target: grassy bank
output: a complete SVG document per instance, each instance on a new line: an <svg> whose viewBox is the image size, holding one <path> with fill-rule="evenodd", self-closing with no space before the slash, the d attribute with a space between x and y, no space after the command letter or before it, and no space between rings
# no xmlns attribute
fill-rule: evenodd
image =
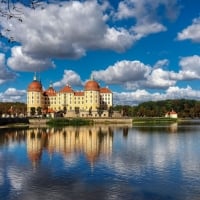
<svg viewBox="0 0 200 200"><path fill-rule="evenodd" d="M93 121L92 120L77 118L68 119L64 118L56 118L54 119L50 119L47 123L47 125L54 126L65 126L70 125L74 126L89 125L93 124Z"/></svg>
<svg viewBox="0 0 200 200"><path fill-rule="evenodd" d="M176 122L179 120L177 119L172 118L160 117L141 117L139 118L133 118L133 124L137 124L152 125L160 125L167 124L171 123Z"/></svg>

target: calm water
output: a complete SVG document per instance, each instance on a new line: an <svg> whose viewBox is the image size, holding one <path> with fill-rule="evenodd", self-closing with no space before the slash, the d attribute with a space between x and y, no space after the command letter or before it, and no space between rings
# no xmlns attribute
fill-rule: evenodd
<svg viewBox="0 0 200 200"><path fill-rule="evenodd" d="M0 199L5 200L66 200L70 199L91 200L159 200L191 200L200 199L200 126L197 122L192 124L173 125L162 127L123 127L103 126L83 127L77 128L69 127L57 129L55 128L32 128L25 130L0 130Z"/></svg>

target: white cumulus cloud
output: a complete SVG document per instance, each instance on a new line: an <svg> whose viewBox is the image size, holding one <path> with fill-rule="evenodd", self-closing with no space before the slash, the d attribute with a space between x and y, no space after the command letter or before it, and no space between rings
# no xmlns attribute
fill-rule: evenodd
<svg viewBox="0 0 200 200"><path fill-rule="evenodd" d="M95 79L101 81L105 82L107 84L116 84L124 86L127 90L146 89L166 89L176 85L178 81L191 80L200 79L200 58L197 54L192 56L184 57L180 58L179 67L180 65L180 70L176 72L174 71L168 70L169 60L165 59L157 61L154 66L146 65L140 61L135 60L135 61L122 60L117 62L112 66L108 66L105 70L93 71L92 74Z"/></svg>
<svg viewBox="0 0 200 200"><path fill-rule="evenodd" d="M4 92L0 93L0 101L5 102L12 102L21 101L25 101L26 97L26 90L18 90L15 88L9 88Z"/></svg>
<svg viewBox="0 0 200 200"><path fill-rule="evenodd" d="M130 61L126 60L120 61L111 66L104 70L95 71L94 70L92 74L95 79L103 81L107 84L119 84L123 85L126 89L131 89L148 88L167 88L176 84L176 80L178 79L179 75L176 73L172 71L167 71L161 68L168 64L168 60L164 59L157 62L154 67L149 66L151 65L146 65L140 61Z"/></svg>
<svg viewBox="0 0 200 200"><path fill-rule="evenodd" d="M6 30L9 29L15 41L19 43L19 47L13 47L11 57L8 63L12 69L23 71L35 71L36 65L41 63L41 69L45 69L54 66L50 59L57 58L68 58L72 59L79 58L85 55L88 50L99 49L107 49L119 52L123 51L130 47L134 40L132 35L127 30L122 27L110 27L106 22L104 13L101 5L100 5L95 1L85 1L81 2L77 1L65 1L60 5L55 3L51 4L43 4L43 9L40 8L34 9L21 5L24 13L22 17L24 22L20 23L14 19L6 20L1 20L2 34L6 37L8 37Z"/></svg>
<svg viewBox="0 0 200 200"><path fill-rule="evenodd" d="M172 1L166 0L122 0L124 1L120 1L118 8L118 12L116 13L116 17L120 19L128 18L133 17L137 19L138 20L143 19L140 17L143 17L151 19L156 19L156 10L157 12L160 7L163 7L163 15L169 19L176 19L179 13L180 9L180 7L177 0L170 0Z"/></svg>
<svg viewBox="0 0 200 200"><path fill-rule="evenodd" d="M21 46L16 46L14 47L13 47L11 52L11 56L12 57L8 58L7 63L10 68L16 71L40 71L45 70L49 68L54 68L55 66L53 62L50 59L46 58L36 58L32 57L25 53L23 53L23 50Z"/></svg>
<svg viewBox="0 0 200 200"><path fill-rule="evenodd" d="M181 67L183 71L188 71L195 72L199 77L200 75L200 56L196 55L191 56L183 57L182 57L179 63L179 64Z"/></svg>
<svg viewBox="0 0 200 200"><path fill-rule="evenodd" d="M11 71L6 67L5 62L5 54L0 53L0 84L2 84L10 80L12 80L16 78L17 74Z"/></svg>
<svg viewBox="0 0 200 200"><path fill-rule="evenodd" d="M185 88L181 88L177 86L171 86L173 87L169 87L166 91L160 92L151 92L151 93L146 90L138 90L131 92L114 92L114 103L115 105L119 104L124 105L136 105L143 102L148 101L156 101L170 99L193 99L200 100L200 92L199 90L195 90L188 86Z"/></svg>
<svg viewBox="0 0 200 200"><path fill-rule="evenodd" d="M163 69L157 68L159 69L154 69L150 75L148 76L147 81L143 84L147 87L152 88L167 88L171 86L173 86L177 83L176 82L177 73L170 71L172 72L168 71L164 71Z"/></svg>
<svg viewBox="0 0 200 200"><path fill-rule="evenodd" d="M192 23L191 25L190 25L186 28L180 32L178 33L177 38L179 40L184 40L189 39L195 42L198 42L199 44L200 40L200 33L199 35L200 29L200 16L199 18L195 18Z"/></svg>
<svg viewBox="0 0 200 200"><path fill-rule="evenodd" d="M150 34L158 33L159 32L166 31L166 27L160 22L160 16L157 15L159 9L162 7L164 12L162 16L165 18L172 20L176 19L179 13L180 8L178 4L177 0L167 1L169 0L123 0L125 1L120 1L117 12L115 13L115 17L119 20L127 19L129 18L133 18L135 22L135 23L132 24L131 29L132 33L135 37L135 40L138 40Z"/></svg>
<svg viewBox="0 0 200 200"><path fill-rule="evenodd" d="M105 82L108 84L124 84L125 82L132 81L137 81L146 79L146 77L151 70L149 66L146 65L139 61L132 61L124 60L122 61L116 62L113 66L109 66L107 69L98 71L93 71L92 74L95 79L104 81Z"/></svg>
<svg viewBox="0 0 200 200"><path fill-rule="evenodd" d="M64 70L63 78L59 81L54 83L53 86L56 87L62 87L69 84L70 85L75 86L79 86L83 85L83 81L82 83L80 76L75 72L71 70Z"/></svg>

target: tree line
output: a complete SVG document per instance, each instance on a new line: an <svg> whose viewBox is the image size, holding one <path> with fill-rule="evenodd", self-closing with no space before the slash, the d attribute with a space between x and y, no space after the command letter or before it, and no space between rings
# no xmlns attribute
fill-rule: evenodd
<svg viewBox="0 0 200 200"><path fill-rule="evenodd" d="M19 116L21 114L26 115L27 111L27 105L25 103L19 102L0 102L0 117L3 114L12 115Z"/></svg>
<svg viewBox="0 0 200 200"><path fill-rule="evenodd" d="M188 118L186 117L193 118L199 118L200 116L200 101L195 100L181 99L175 99L173 100L154 101L150 101L142 103L136 106L121 105L117 105L112 108L114 109L112 110L121 112L123 116L136 117L161 117L165 116L166 113L173 110L178 114L178 117L183 118Z"/></svg>

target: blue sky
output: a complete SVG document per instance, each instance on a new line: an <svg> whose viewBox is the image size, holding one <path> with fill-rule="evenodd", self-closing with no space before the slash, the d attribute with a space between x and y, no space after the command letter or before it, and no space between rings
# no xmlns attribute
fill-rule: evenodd
<svg viewBox="0 0 200 200"><path fill-rule="evenodd" d="M37 3L34 9L21 4L16 5L20 13L21 22L14 17L10 19L1 16L0 24L2 36L0 42L0 101L19 101L26 102L26 90L29 84L33 79L34 71L39 75L45 90L52 83L57 92L68 83L76 90L82 90L85 82L92 76L102 87L107 86L114 92L114 104L123 104L136 105L141 102L183 98L200 100L200 87L199 83L200 75L200 3L196 0L124 0L120 1L108 0L58 1L51 1ZM9 38L13 38L14 42L8 43Z"/></svg>

